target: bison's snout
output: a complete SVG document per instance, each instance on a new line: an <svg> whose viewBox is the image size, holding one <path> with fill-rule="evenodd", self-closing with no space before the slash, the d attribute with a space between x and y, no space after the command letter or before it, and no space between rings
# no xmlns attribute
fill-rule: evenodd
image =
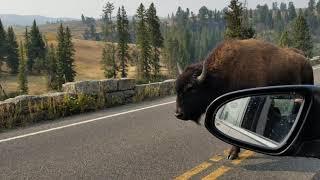
<svg viewBox="0 0 320 180"><path fill-rule="evenodd" d="M177 111L175 114L176 118L181 119L183 119L184 116L183 113L179 113L181 112L177 113Z"/></svg>
<svg viewBox="0 0 320 180"><path fill-rule="evenodd" d="M186 116L185 115L182 111L176 111L175 113L175 117L178 119L183 120L187 120Z"/></svg>
<svg viewBox="0 0 320 180"><path fill-rule="evenodd" d="M184 112L181 107L177 105L176 107L175 116L177 119L183 120L187 120Z"/></svg>

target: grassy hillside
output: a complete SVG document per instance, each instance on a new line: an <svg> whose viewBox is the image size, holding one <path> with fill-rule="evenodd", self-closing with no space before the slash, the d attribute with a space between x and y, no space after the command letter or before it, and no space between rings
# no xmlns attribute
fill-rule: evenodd
<svg viewBox="0 0 320 180"><path fill-rule="evenodd" d="M64 26L68 26L71 30L74 38L81 39L83 39L82 35L87 27L80 21L67 21L62 23ZM51 24L39 25L39 30L45 34L54 34L56 33L58 28L61 25L58 23L53 23L55 24ZM25 27L21 26L16 26L15 25L14 30L17 33L15 34L21 35L24 33L25 29ZM98 27L99 27L98 25L97 29L98 33L100 30ZM28 25L31 26L31 25L32 24ZM31 28L29 27L28 27L29 29Z"/></svg>

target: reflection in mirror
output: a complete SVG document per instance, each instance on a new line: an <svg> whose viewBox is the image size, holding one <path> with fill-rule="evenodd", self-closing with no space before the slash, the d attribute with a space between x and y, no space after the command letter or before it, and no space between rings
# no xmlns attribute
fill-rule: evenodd
<svg viewBox="0 0 320 180"><path fill-rule="evenodd" d="M295 94L280 94L278 95L269 95L245 97L243 98L234 100L223 105L217 112L215 116L215 125L218 130L227 135L238 140L244 141L244 142L272 149L279 148L281 144L288 136L295 123L298 118L299 113L303 106L304 100L303 96Z"/></svg>

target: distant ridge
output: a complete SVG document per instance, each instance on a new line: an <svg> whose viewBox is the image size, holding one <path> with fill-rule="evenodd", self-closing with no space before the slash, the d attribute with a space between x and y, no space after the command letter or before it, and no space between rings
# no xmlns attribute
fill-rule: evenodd
<svg viewBox="0 0 320 180"><path fill-rule="evenodd" d="M34 19L37 23L38 24L40 25L50 23L54 23L58 21L67 21L78 20L80 19L70 18L63 18L65 17L60 18L56 18L43 16L37 15L25 15L7 14L0 14L0 17L2 22L4 26L10 26L14 25L19 26L31 26Z"/></svg>

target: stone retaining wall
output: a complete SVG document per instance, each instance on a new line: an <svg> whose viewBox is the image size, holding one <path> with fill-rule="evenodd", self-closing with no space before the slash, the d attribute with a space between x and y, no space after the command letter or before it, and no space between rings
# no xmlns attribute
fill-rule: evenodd
<svg viewBox="0 0 320 180"><path fill-rule="evenodd" d="M320 64L320 59L316 59L318 60L314 60L310 61L312 66L315 66Z"/></svg>
<svg viewBox="0 0 320 180"><path fill-rule="evenodd" d="M175 93L174 86L175 88L175 80L167 80L163 82L140 85L137 86L134 79L109 79L107 80L84 81L67 83L63 85L63 92L45 94L40 96L24 95L8 99L4 101L0 101L0 129L10 128L20 126L25 126L32 123L47 120L52 120L58 118L80 113L134 102L138 102L150 98L172 95Z"/></svg>

